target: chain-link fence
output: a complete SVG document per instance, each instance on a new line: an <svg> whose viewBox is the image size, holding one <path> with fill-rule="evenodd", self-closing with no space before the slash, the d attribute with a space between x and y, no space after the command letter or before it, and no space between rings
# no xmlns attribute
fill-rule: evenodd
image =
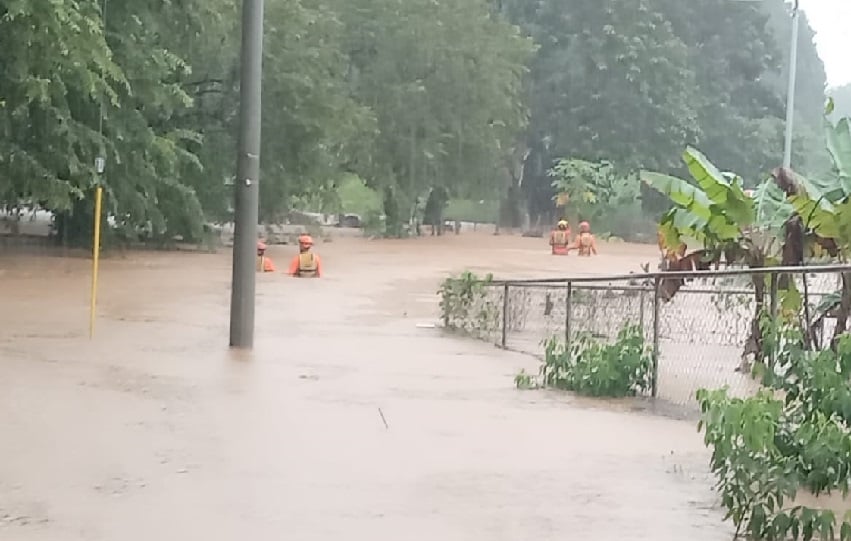
<svg viewBox="0 0 851 541"><path fill-rule="evenodd" d="M757 320L758 294L753 282L762 282L760 303L764 311L771 314L778 310L778 285L786 279L794 281L805 302L801 313L808 325L819 317L821 334L829 338L834 323L830 310L825 315L821 304L841 289L841 273L851 273L851 266L722 270L530 281L506 281L482 283L467 330L479 338L490 341L506 349L543 356L544 342L554 337L569 342L582 333L610 343L625 325L638 325L643 329L646 342L653 348L655 364L653 394L656 398L679 406L696 407L695 392L701 388L729 387L731 394L745 396L755 391L760 384L752 378L748 360L754 352L751 344L752 328Z"/></svg>

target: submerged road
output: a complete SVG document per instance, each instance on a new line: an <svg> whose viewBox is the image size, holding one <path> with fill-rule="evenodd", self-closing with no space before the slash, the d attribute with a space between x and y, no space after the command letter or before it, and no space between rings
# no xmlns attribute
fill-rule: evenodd
<svg viewBox="0 0 851 541"><path fill-rule="evenodd" d="M319 245L329 276L319 281L293 280L279 274L258 276L256 351L237 354L226 349L230 255L136 254L105 260L96 340L87 340L88 261L53 257L0 256L0 521L0 540L259 540L488 541L729 539L706 470L707 454L693 423L652 416L627 403L590 402L555 393L514 390L512 378L520 368L535 371L535 360L416 325L436 320L435 292L440 276L474 262L477 268L506 268L499 251L475 248L485 242L505 242L515 272L542 267L535 254L519 258L527 239L457 238L371 243L355 240ZM599 264L629 266L642 256L628 253ZM282 268L289 250L274 246L270 253Z"/></svg>

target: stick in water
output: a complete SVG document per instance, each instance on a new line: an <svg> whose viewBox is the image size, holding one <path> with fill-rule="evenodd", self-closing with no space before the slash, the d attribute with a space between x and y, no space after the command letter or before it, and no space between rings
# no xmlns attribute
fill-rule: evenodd
<svg viewBox="0 0 851 541"><path fill-rule="evenodd" d="M383 413L383 412L379 406L378 411L383 422L385 426L385 428L389 430L389 426Z"/></svg>

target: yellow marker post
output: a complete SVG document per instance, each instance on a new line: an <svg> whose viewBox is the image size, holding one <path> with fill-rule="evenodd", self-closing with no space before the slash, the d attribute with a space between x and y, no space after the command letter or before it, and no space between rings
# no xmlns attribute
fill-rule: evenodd
<svg viewBox="0 0 851 541"><path fill-rule="evenodd" d="M93 244L93 260L90 313L90 340L94 335L96 314L97 289L99 264L101 221L102 198L103 190L99 185L96 189L94 219Z"/></svg>

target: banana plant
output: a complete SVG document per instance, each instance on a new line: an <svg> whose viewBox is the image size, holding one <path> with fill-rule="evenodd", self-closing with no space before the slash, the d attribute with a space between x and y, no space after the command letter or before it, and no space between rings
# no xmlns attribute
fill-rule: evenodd
<svg viewBox="0 0 851 541"><path fill-rule="evenodd" d="M694 182L652 172L643 172L640 177L647 184L669 198L673 205L660 222L660 233L667 247L677 246L684 242L694 241L703 247L666 265L667 270L702 270L719 265L722 257L727 265L738 264L750 267L762 267L779 263L785 251L778 240L786 219L794 211L779 186L769 180L762 183L752 196L744 192L742 177L731 173L723 173L696 149L688 147L682 156ZM753 275L751 279L754 287L755 310L748 339L743 349L743 360L750 353L761 359L763 339L760 318L764 311L766 281L764 275ZM680 278L665 278L660 284L662 299L669 302L686 281Z"/></svg>
<svg viewBox="0 0 851 541"><path fill-rule="evenodd" d="M832 260L848 261L851 254L851 120L844 118L834 124L826 118L833 111L830 101L825 116L826 143L834 165L831 177L820 179L808 179L782 167L774 170L770 178L762 182L750 197L743 191L741 179L735 175L723 173L696 149L688 148L682 156L694 181L689 181L653 172L643 172L640 177L647 184L669 198L674 206L660 221L660 233L669 248L692 239L703 247L675 262L670 270L707 269L714 262L717 266L723 254L726 263L757 267L776 265L790 266L803 264L805 255L823 253ZM843 275L842 288L821 311L838 314L833 343L846 329L851 310L851 275ZM759 354L762 342L758 319L764 303L765 279L754 275L753 280L757 309L746 351ZM683 284L684 280L663 280L664 300L670 300ZM781 276L777 286L782 290L794 290L794 282ZM814 322L822 319L817 312Z"/></svg>
<svg viewBox="0 0 851 541"><path fill-rule="evenodd" d="M774 204L776 198L782 202L782 197L772 198L772 194L760 192L760 197L755 199L744 192L742 179L736 175L722 172L699 151L690 147L683 153L683 158L694 181L692 182L668 175L646 171L641 173L642 181L669 198L674 205L661 219L659 229L666 245L671 248L691 241L700 244L703 248L685 257L689 264L694 265L699 254L703 266L710 262L719 263L723 253L728 264L741 262L755 264L763 258L754 253L754 247L748 234L757 223L758 215L771 215L771 212L758 207L757 201Z"/></svg>
<svg viewBox="0 0 851 541"><path fill-rule="evenodd" d="M821 248L833 259L847 263L851 254L851 121L844 117L834 124L828 117L832 112L833 106L832 100L828 105L825 117L825 132L828 150L833 161L833 174L827 179L809 179L784 169L775 170L773 176L778 187L784 192L793 210L793 216L800 224L802 235ZM846 332L851 308L851 275L843 273L841 290L830 297L830 301L818 308L814 320L814 324L822 320L825 314L833 313L837 321L831 343L836 344L840 335Z"/></svg>
<svg viewBox="0 0 851 541"><path fill-rule="evenodd" d="M825 116L825 132L828 150L833 162L833 173L828 179L809 179L786 170L777 171L774 176L779 187L784 190L794 210L801 218L806 230L820 239L822 243L831 242L835 245L836 251L835 256L846 262L851 251L851 121L847 118L842 118L835 125ZM832 102L828 103L827 115L832 111Z"/></svg>

